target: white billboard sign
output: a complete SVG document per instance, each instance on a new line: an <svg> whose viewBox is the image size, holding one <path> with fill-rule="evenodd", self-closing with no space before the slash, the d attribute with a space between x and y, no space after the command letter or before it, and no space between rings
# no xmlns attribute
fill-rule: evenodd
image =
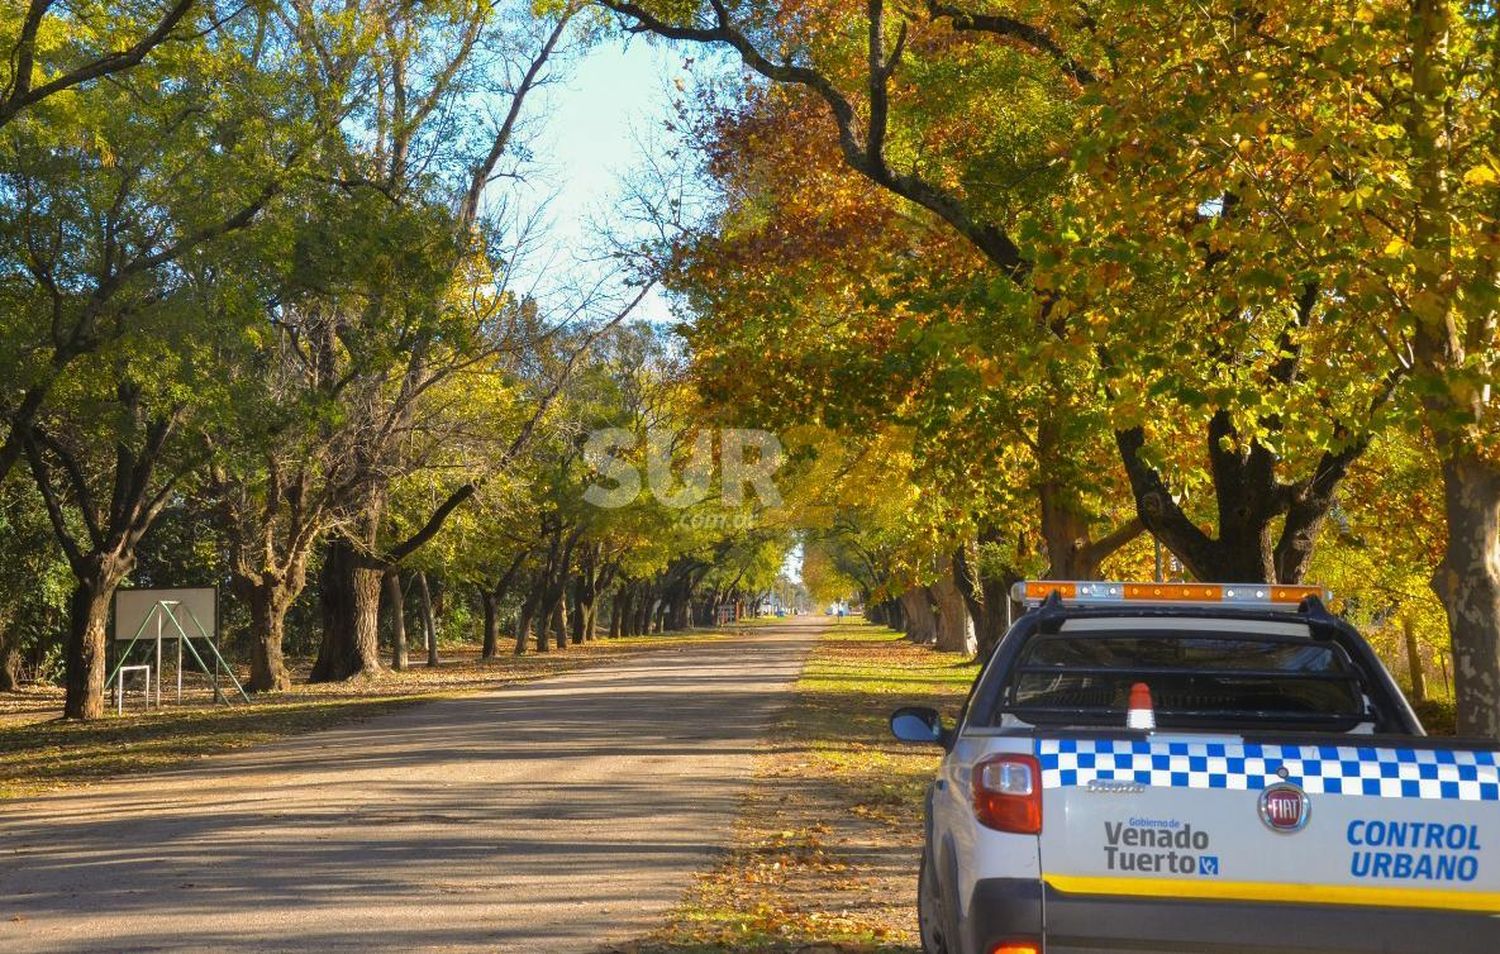
<svg viewBox="0 0 1500 954"><path fill-rule="evenodd" d="M163 638L177 638L178 633L170 618L156 612L161 603L166 603L190 638L215 637L217 622L217 590L213 587L194 588L123 588L116 591L114 603L113 639L127 641L137 637L155 639L157 632L157 619L152 618L154 613L160 620Z"/></svg>

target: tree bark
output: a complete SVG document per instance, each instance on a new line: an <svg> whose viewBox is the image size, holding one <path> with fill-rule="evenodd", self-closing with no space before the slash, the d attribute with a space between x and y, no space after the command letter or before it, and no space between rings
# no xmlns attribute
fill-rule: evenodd
<svg viewBox="0 0 1500 954"><path fill-rule="evenodd" d="M1460 735L1484 738L1500 738L1500 469L1470 454L1460 454L1443 463L1444 498L1449 540L1432 584L1447 612L1453 652L1457 726Z"/></svg>
<svg viewBox="0 0 1500 954"><path fill-rule="evenodd" d="M245 689L254 692L281 692L291 688L291 678L285 664L283 651L286 615L306 586L306 561L294 555L289 564L279 568L269 556L269 551L239 546L231 568L230 589L250 611L251 674ZM261 565L254 564L252 557L258 554L264 558Z"/></svg>
<svg viewBox="0 0 1500 954"><path fill-rule="evenodd" d="M983 575L969 559L965 548L960 547L954 553L954 575L973 619L978 655L983 659L988 657L1005 633L1012 608L1010 594L1012 584L1020 580L1020 575L1010 568L1005 568L1003 576L997 578ZM981 543L997 539L997 532L991 531L981 537Z"/></svg>
<svg viewBox="0 0 1500 954"><path fill-rule="evenodd" d="M497 653L498 643L498 609L496 596L484 588L480 590L480 597L483 613L482 659L487 660L493 659Z"/></svg>
<svg viewBox="0 0 1500 954"><path fill-rule="evenodd" d="M559 594L552 611L552 627L557 649L564 650L568 647L569 641L567 614L567 601L563 593Z"/></svg>
<svg viewBox="0 0 1500 954"><path fill-rule="evenodd" d="M1363 453L1367 444L1361 440L1323 454L1311 478L1289 483L1276 478L1276 457L1256 440L1243 450L1233 449L1238 437L1228 412L1219 411L1211 418L1206 433L1218 518L1218 538L1212 538L1192 521L1171 494L1162 477L1139 455L1146 438L1142 427L1116 432L1116 444L1130 481L1140 522L1173 554L1196 580L1243 583L1299 582L1309 566L1319 530L1334 503L1339 486L1352 463ZM1272 539L1275 521L1282 520L1280 535Z"/></svg>
<svg viewBox="0 0 1500 954"><path fill-rule="evenodd" d="M885 625L889 628L896 631L904 631L906 624L904 607L899 597L888 598L884 603L885 609Z"/></svg>
<svg viewBox="0 0 1500 954"><path fill-rule="evenodd" d="M336 538L327 543L321 581L324 630L322 644L310 678L312 682L338 681L361 675L379 674L378 625L379 596L385 569L359 553L351 542L343 538Z"/></svg>
<svg viewBox="0 0 1500 954"><path fill-rule="evenodd" d="M940 560L940 575L930 587L937 614L937 631L935 648L940 651L972 654L975 650L974 626L965 601L956 582L951 557Z"/></svg>
<svg viewBox="0 0 1500 954"><path fill-rule="evenodd" d="M574 645L581 645L584 641L583 585L583 579L575 580L570 597L572 603L570 616L571 630L571 640Z"/></svg>
<svg viewBox="0 0 1500 954"><path fill-rule="evenodd" d="M1412 699L1418 703L1426 700L1425 676L1415 624L1415 620L1409 612L1401 616L1404 644L1407 658Z"/></svg>
<svg viewBox="0 0 1500 954"><path fill-rule="evenodd" d="M433 603L428 581L424 571L418 571L416 575L419 597L419 604L426 645L428 667L437 667L439 663Z"/></svg>
<svg viewBox="0 0 1500 954"><path fill-rule="evenodd" d="M1414 0L1408 21L1410 88L1404 124L1411 157L1413 203L1411 296L1412 350L1427 423L1441 458L1448 540L1432 586L1445 604L1453 653L1458 733L1470 736L1500 739L1500 464L1485 453L1496 428L1490 382L1494 381L1494 276L1500 269L1496 251L1500 229L1493 220L1470 224L1468 212L1455 205L1455 151L1451 139L1451 104L1468 94L1453 27L1461 9L1437 0ZM1474 238L1475 265L1457 261L1454 226L1460 222L1483 231ZM1489 286L1488 294L1476 292L1483 285Z"/></svg>
<svg viewBox="0 0 1500 954"><path fill-rule="evenodd" d="M20 672L21 656L19 636L13 625L5 625L0 631L0 692L13 692L20 689Z"/></svg>
<svg viewBox="0 0 1500 954"><path fill-rule="evenodd" d="M104 705L107 627L113 593L129 571L132 561L119 559L107 554L95 554L85 558L84 565L75 568L76 582L70 601L66 661L64 719L97 720L104 715Z"/></svg>
<svg viewBox="0 0 1500 954"><path fill-rule="evenodd" d="M514 655L522 655L527 651L531 634L532 625L540 599L539 586L533 586L528 593L519 611L515 639Z"/></svg>
<svg viewBox="0 0 1500 954"><path fill-rule="evenodd" d="M634 619L634 627L630 635L648 635L651 631L651 625L654 615L654 597L651 585L643 585L638 597Z"/></svg>
<svg viewBox="0 0 1500 954"><path fill-rule="evenodd" d="M399 569L394 566L386 570L383 576L385 600L392 624L392 669L403 672L408 667L408 647L405 621L404 598Z"/></svg>
<svg viewBox="0 0 1500 954"><path fill-rule="evenodd" d="M617 589L610 602L609 638L617 638L622 635L621 630L623 614L622 591Z"/></svg>
<svg viewBox="0 0 1500 954"><path fill-rule="evenodd" d="M552 604L550 595L545 593L537 608L535 629L536 645L538 653L547 653L551 651L552 644L551 627L554 608Z"/></svg>
<svg viewBox="0 0 1500 954"><path fill-rule="evenodd" d="M101 717L104 711L106 630L113 592L135 566L135 549L161 513L178 474L153 491L151 480L179 420L180 408L161 415L149 415L141 403L140 388L130 379L119 379L115 388L121 411L142 430L139 447L124 439L117 443L108 507L97 507L82 464L65 443L33 425L21 433L35 481L45 503L55 538L67 557L76 584L69 605L69 629L65 653L66 668L64 718L86 720ZM68 522L63 496L56 489L47 460L49 454L60 460L71 476L72 494L77 511L89 529L90 550L86 552Z"/></svg>
<svg viewBox="0 0 1500 954"><path fill-rule="evenodd" d="M930 594L927 587L913 587L903 592L900 598L906 623L906 634L914 643L927 644L935 642L937 638L937 619L933 611Z"/></svg>
<svg viewBox="0 0 1500 954"><path fill-rule="evenodd" d="M253 692L282 692L291 688L291 679L285 664L283 652L286 613L295 597L291 584L273 577L263 576L256 581L237 575L231 579L231 586L249 608L251 627L251 673L246 689Z"/></svg>

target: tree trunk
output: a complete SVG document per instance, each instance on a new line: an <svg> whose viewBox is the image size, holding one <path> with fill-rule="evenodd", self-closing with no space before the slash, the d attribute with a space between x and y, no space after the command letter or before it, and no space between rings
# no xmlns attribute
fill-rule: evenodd
<svg viewBox="0 0 1500 954"><path fill-rule="evenodd" d="M976 563L969 558L966 547L958 547L953 556L954 577L972 619L978 654L986 658L1004 633L1009 598L1007 582L982 577Z"/></svg>
<svg viewBox="0 0 1500 954"><path fill-rule="evenodd" d="M955 579L951 560L946 558L940 562L940 575L930 588L936 605L937 623L936 649L940 651L972 654L975 650L974 626L965 601Z"/></svg>
<svg viewBox="0 0 1500 954"><path fill-rule="evenodd" d="M913 587L903 592L900 598L906 623L906 634L914 643L925 644L935 642L937 635L937 620L932 608L927 587Z"/></svg>
<svg viewBox="0 0 1500 954"><path fill-rule="evenodd" d="M416 577L419 595L419 605L426 643L427 663L428 667L435 667L439 665L436 630L432 599L427 577L424 571L418 571Z"/></svg>
<svg viewBox="0 0 1500 954"><path fill-rule="evenodd" d="M650 586L645 586L639 593L634 620L635 624L631 635L646 635L650 633L653 616L654 603Z"/></svg>
<svg viewBox="0 0 1500 954"><path fill-rule="evenodd" d="M906 623L904 607L899 597L892 597L885 600L885 625L890 629L900 632L904 631Z"/></svg>
<svg viewBox="0 0 1500 954"><path fill-rule="evenodd" d="M1218 538L1212 538L1196 525L1181 508L1159 473L1141 456L1146 434L1141 426L1116 432L1116 444L1131 484L1139 520L1200 581L1246 583L1298 583L1310 564L1318 531L1334 503L1338 489L1349 468L1367 447L1362 440L1322 455L1311 477L1288 483L1277 479L1277 457L1256 439L1243 449L1235 449L1240 440L1227 411L1219 410L1208 422L1206 443L1218 515ZM1273 540L1273 526L1281 520L1280 535Z"/></svg>
<svg viewBox="0 0 1500 954"><path fill-rule="evenodd" d="M18 635L13 626L7 626L0 630L0 692L14 692L20 689L20 671L21 655Z"/></svg>
<svg viewBox="0 0 1500 954"><path fill-rule="evenodd" d="M1415 624L1415 620L1410 613L1402 614L1401 622L1408 665L1412 699L1418 703L1426 700L1425 676Z"/></svg>
<svg viewBox="0 0 1500 954"><path fill-rule="evenodd" d="M571 595L572 605L570 619L572 629L571 636L572 643L576 645L582 644L585 638L584 629L584 592L585 582L581 579L576 581Z"/></svg>
<svg viewBox="0 0 1500 954"><path fill-rule="evenodd" d="M279 568L270 557L271 547L255 551L261 557L258 565L248 548L238 548L230 569L230 590L249 611L250 620L251 674L245 688L253 692L281 692L291 688L291 678L284 661L284 637L286 616L306 585L306 560L294 556L285 568Z"/></svg>
<svg viewBox="0 0 1500 954"><path fill-rule="evenodd" d="M251 620L251 673L246 688L253 692L282 692L291 688L291 679L284 662L283 649L285 615L291 600L282 581L264 578L257 582L246 582L242 588L242 598L248 604Z"/></svg>
<svg viewBox="0 0 1500 954"><path fill-rule="evenodd" d="M567 599L560 592L553 608L552 621L553 632L556 642L556 648L563 651L567 648L569 640L567 618Z"/></svg>
<svg viewBox="0 0 1500 954"><path fill-rule="evenodd" d="M539 588L533 587L523 602L519 612L515 637L515 644L514 655L523 655L527 650L531 634L532 625L540 599Z"/></svg>
<svg viewBox="0 0 1500 954"><path fill-rule="evenodd" d="M1443 559L1432 582L1447 611L1453 653L1458 734L1479 738L1500 738L1500 469L1468 453L1462 453L1443 462L1444 496L1449 537Z"/></svg>
<svg viewBox="0 0 1500 954"><path fill-rule="evenodd" d="M609 638L617 638L621 636L622 613L623 606L621 592L617 590L611 599L610 603Z"/></svg>
<svg viewBox="0 0 1500 954"><path fill-rule="evenodd" d="M65 650L66 661L64 718L68 719L89 720L103 717L104 707L107 626L113 593L129 571L129 563L106 555L95 554L87 558L77 577L69 608L69 631Z"/></svg>
<svg viewBox="0 0 1500 954"><path fill-rule="evenodd" d="M555 608L550 594L544 593L537 609L536 618L536 646L539 653L549 653L552 645L551 625Z"/></svg>
<svg viewBox="0 0 1500 954"><path fill-rule="evenodd" d="M361 555L348 540L336 538L327 545L321 579L324 631L319 654L311 675L311 682L339 681L362 675L379 674L378 625L379 598L384 569Z"/></svg>
<svg viewBox="0 0 1500 954"><path fill-rule="evenodd" d="M1452 5L1431 0L1415 0L1408 23L1411 87L1404 123L1411 156L1414 222L1411 231L1413 349L1417 373L1413 390L1422 397L1426 420L1441 458L1448 543L1432 584L1447 612L1453 656L1458 733L1468 736L1500 739L1500 468L1485 442L1494 437L1496 407L1490 393L1494 376L1494 275L1500 271L1494 222L1468 223L1469 215L1454 204L1454 152L1449 121L1452 102L1468 94L1458 62L1462 45L1454 43L1455 18L1465 15ZM1473 266L1458 261L1455 224L1479 229L1475 239L1478 260ZM1469 277L1468 268L1490 288L1487 295Z"/></svg>
<svg viewBox="0 0 1500 954"><path fill-rule="evenodd" d="M1040 527L1049 563L1045 578L1058 580L1095 579L1099 566L1088 558L1088 520L1077 497L1070 489L1054 481L1043 481L1038 490L1040 509Z"/></svg>
<svg viewBox="0 0 1500 954"><path fill-rule="evenodd" d="M404 599L399 570L394 566L385 571L383 578L386 602L392 625L392 668L398 671L406 670L408 664L408 648L405 622Z"/></svg>
<svg viewBox="0 0 1500 954"><path fill-rule="evenodd" d="M584 581L578 588L575 601L573 621L575 643L583 643L595 639L597 597L596 584L592 581Z"/></svg>
<svg viewBox="0 0 1500 954"><path fill-rule="evenodd" d="M496 596L486 589L481 589L480 596L483 612L483 630L481 659L490 660L496 656L498 645L498 608Z"/></svg>

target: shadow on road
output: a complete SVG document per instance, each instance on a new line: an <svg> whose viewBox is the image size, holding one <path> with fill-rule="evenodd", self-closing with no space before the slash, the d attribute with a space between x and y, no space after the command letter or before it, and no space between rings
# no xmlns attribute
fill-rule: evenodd
<svg viewBox="0 0 1500 954"><path fill-rule="evenodd" d="M758 739L784 700L817 630L806 625L763 629L734 642L643 654L615 664L483 695L434 703L173 771L0 807L0 947L7 951L200 949L587 950L606 939L627 937L672 904L714 847L723 843L745 789Z"/></svg>

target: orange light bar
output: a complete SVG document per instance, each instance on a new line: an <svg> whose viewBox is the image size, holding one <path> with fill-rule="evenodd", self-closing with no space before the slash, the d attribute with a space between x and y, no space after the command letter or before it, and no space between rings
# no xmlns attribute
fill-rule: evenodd
<svg viewBox="0 0 1500 954"><path fill-rule="evenodd" d="M1223 600L1223 586L1207 584L1172 583L1144 583L1140 584L1124 584L1124 595L1127 600L1217 602Z"/></svg>
<svg viewBox="0 0 1500 954"><path fill-rule="evenodd" d="M1298 604L1308 596L1315 596L1321 599L1326 599L1327 595L1323 587L1303 585L1275 585L1270 587L1270 601L1278 603L1291 603Z"/></svg>
<svg viewBox="0 0 1500 954"><path fill-rule="evenodd" d="M1295 610L1308 596L1327 601L1329 593L1321 587L1308 585L1186 583L1176 582L1048 581L1025 581L1014 585L1011 597L1021 603L1034 604L1042 602L1055 593L1065 602L1077 605L1135 603L1185 603L1287 609Z"/></svg>
<svg viewBox="0 0 1500 954"><path fill-rule="evenodd" d="M1054 592L1058 592L1063 599L1074 599L1077 595L1077 587L1075 583L1043 581L1026 581L1024 585L1024 602L1044 600Z"/></svg>

